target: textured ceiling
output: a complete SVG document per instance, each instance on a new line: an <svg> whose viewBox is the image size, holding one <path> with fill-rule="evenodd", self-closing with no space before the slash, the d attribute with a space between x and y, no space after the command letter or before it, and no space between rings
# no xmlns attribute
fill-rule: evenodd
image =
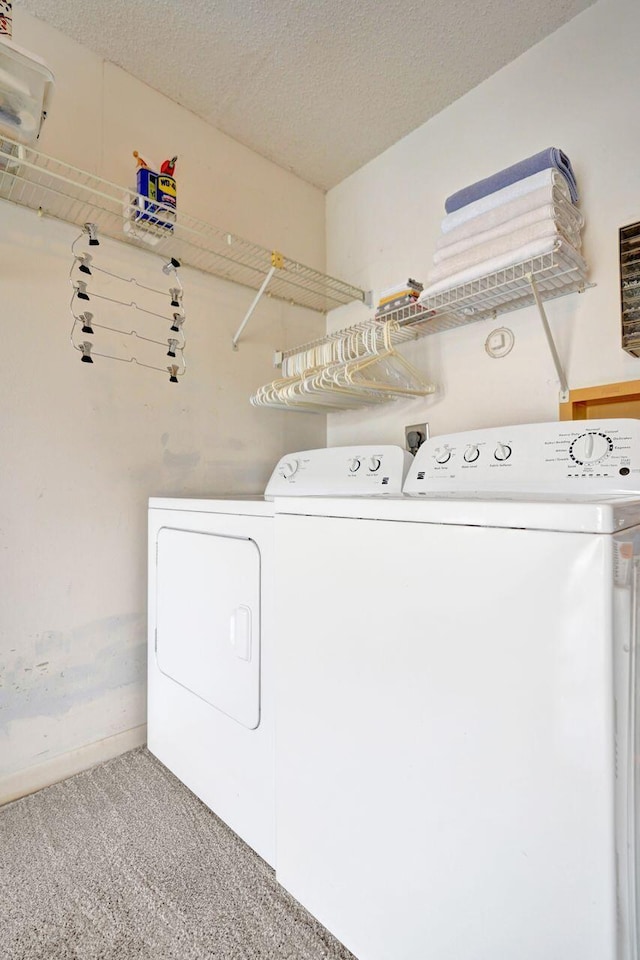
<svg viewBox="0 0 640 960"><path fill-rule="evenodd" d="M15 0L17 4L102 55L257 152L320 187L328 189L590 5L595 0L177 0Z"/></svg>

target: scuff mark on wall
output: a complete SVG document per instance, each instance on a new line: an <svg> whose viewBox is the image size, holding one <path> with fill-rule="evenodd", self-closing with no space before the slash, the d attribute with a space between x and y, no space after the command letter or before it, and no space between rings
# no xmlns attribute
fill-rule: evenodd
<svg viewBox="0 0 640 960"><path fill-rule="evenodd" d="M13 721L38 716L58 717L73 707L130 684L143 684L146 664L146 617L139 612L97 620L68 631L48 631L37 637L32 649L36 657L46 652L48 659L30 663L26 654L20 654L10 662L0 663L0 685L3 689L0 701L0 732L5 731Z"/></svg>
<svg viewBox="0 0 640 960"><path fill-rule="evenodd" d="M197 452L186 453L182 454L177 454L165 449L163 455L163 460L164 466L170 469L178 469L182 470L189 469L193 470L197 467L201 459L201 454Z"/></svg>

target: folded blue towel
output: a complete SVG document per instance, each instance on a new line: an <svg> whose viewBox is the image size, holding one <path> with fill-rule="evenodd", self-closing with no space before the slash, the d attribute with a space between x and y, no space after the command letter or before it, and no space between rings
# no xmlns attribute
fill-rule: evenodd
<svg viewBox="0 0 640 960"><path fill-rule="evenodd" d="M578 192L574 173L569 159L560 149L552 147L541 152L500 171L489 177L464 188L447 198L445 202L445 210L449 214L481 198L545 169L555 167L565 178L568 184L571 198L574 203L578 201Z"/></svg>

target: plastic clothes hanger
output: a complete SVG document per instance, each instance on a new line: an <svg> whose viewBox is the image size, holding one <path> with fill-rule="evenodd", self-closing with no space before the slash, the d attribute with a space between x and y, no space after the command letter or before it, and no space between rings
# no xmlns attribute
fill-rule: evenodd
<svg viewBox="0 0 640 960"><path fill-rule="evenodd" d="M251 403L255 406L263 406L277 409L292 410L303 412L329 412L343 408L330 405L326 397L317 400L298 398L292 392L292 388L300 381L296 378L287 378L274 381L259 389L251 399Z"/></svg>
<svg viewBox="0 0 640 960"><path fill-rule="evenodd" d="M380 327L357 331L353 338L345 341L343 355L346 359L342 362L334 364L324 368L316 379L316 384L319 389L333 393L338 393L350 398L349 405L352 406L355 398L358 406L388 402L396 397L388 387L381 391L377 385L371 385L355 383L345 375L345 370L355 362L361 363L363 353L367 359L371 359L372 354L380 349L378 343ZM405 392L398 391L398 396L404 396ZM361 358L356 361L348 358Z"/></svg>
<svg viewBox="0 0 640 960"><path fill-rule="evenodd" d="M301 374L274 382L278 404L327 410L355 409L365 406L377 405L407 394L406 387L401 390L390 388L388 384L381 391L378 384L369 385L352 382L345 376L345 367L356 362L362 362L365 358L370 360L373 353L379 354L384 346L383 331L379 323L344 332L337 337L333 345L334 362L305 370ZM259 393L256 397L256 403L264 402L270 404L273 398ZM303 355L298 355L298 363L294 365L299 370L308 358L308 351Z"/></svg>
<svg viewBox="0 0 640 960"><path fill-rule="evenodd" d="M422 396L434 393L436 386L425 381L419 371L394 349L392 342L391 324L379 324L382 328L382 340L381 349L378 349L377 338L372 354L363 359L349 362L344 366L343 375L347 382L362 388L392 393L397 396Z"/></svg>

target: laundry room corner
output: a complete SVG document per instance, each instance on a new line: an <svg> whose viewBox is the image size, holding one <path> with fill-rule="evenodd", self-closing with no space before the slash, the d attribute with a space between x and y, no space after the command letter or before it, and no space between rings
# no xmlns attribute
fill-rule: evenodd
<svg viewBox="0 0 640 960"><path fill-rule="evenodd" d="M0 803L144 742L146 711L146 509L148 496L193 496L263 488L275 461L288 449L326 444L325 417L258 411L247 400L256 387L273 376L273 351L325 332L322 314L266 297L235 352L230 343L254 296L254 291L183 266L181 273L188 313L187 371L177 386L163 373L131 364L96 360L86 365L70 340L70 268L79 228L2 200L0 249L6 357L0 430L5 467L0 476L2 577L0 657ZM118 183L135 182L134 149L181 154L180 209L231 226L255 242L277 246L319 270L324 269L324 193L214 129L192 113L18 7L14 14L14 36L47 60L56 77L55 100L37 149ZM106 239L110 269L152 283L161 275L158 256Z"/></svg>
<svg viewBox="0 0 640 960"><path fill-rule="evenodd" d="M572 389L638 378L637 361L620 349L620 281L618 255L618 229L638 217L638 127L628 119L636 114L636 85L628 81L636 72L636 40L640 31L640 7L632 0L599 0L327 192L327 269L377 293L409 276L425 282L445 211L445 198L455 190L540 149L545 143L560 143L573 159L580 186L580 209L585 218L583 252L594 288L547 305L548 318ZM530 306L501 318L483 319L403 347L404 354L439 387L436 395L389 405L375 414L363 410L329 415L329 442L333 444L372 440L402 443L405 425L428 420L432 434L506 423L554 420L558 417L559 385L537 311ZM514 349L502 359L491 358L484 347L490 333L505 324L514 335ZM329 316L330 330L358 322L357 308L346 305Z"/></svg>
<svg viewBox="0 0 640 960"><path fill-rule="evenodd" d="M316 0L236 0L0 0L0 291L3 356L0 403L0 960L640 960L640 129L638 115L640 0Z"/></svg>

